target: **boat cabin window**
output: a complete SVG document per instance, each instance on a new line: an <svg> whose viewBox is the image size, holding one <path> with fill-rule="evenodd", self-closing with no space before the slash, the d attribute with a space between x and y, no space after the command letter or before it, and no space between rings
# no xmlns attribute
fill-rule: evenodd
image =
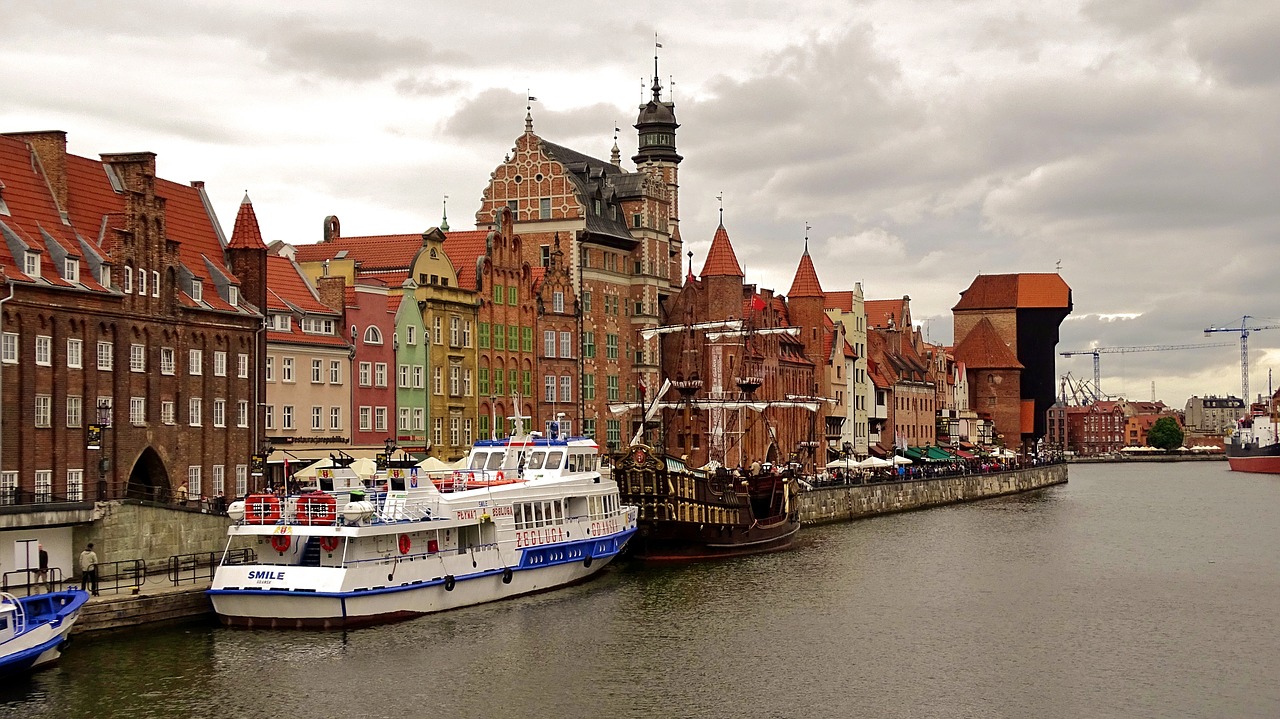
<svg viewBox="0 0 1280 719"><path fill-rule="evenodd" d="M581 471L579 467L580 455L572 453L568 454L568 460L566 464L566 470L571 473Z"/></svg>
<svg viewBox="0 0 1280 719"><path fill-rule="evenodd" d="M317 479L320 491L330 492L334 491L334 483L332 478L321 477Z"/></svg>
<svg viewBox="0 0 1280 719"><path fill-rule="evenodd" d="M563 458L563 452L549 452L545 465L545 469L559 469Z"/></svg>
<svg viewBox="0 0 1280 719"><path fill-rule="evenodd" d="M405 491L406 487L406 482L404 476L390 477L390 489L393 491Z"/></svg>
<svg viewBox="0 0 1280 719"><path fill-rule="evenodd" d="M537 451L530 454L526 467L532 470L537 470L542 468L546 456L546 452Z"/></svg>
<svg viewBox="0 0 1280 719"><path fill-rule="evenodd" d="M544 525L545 521L543 511L543 503L533 503L534 525L536 527L540 527Z"/></svg>
<svg viewBox="0 0 1280 719"><path fill-rule="evenodd" d="M504 452L498 451L490 454L486 469L493 471L501 469L503 464Z"/></svg>
<svg viewBox="0 0 1280 719"><path fill-rule="evenodd" d="M470 463L469 468L474 469L481 470L485 468L485 464L489 453L483 452L476 452L473 456Z"/></svg>

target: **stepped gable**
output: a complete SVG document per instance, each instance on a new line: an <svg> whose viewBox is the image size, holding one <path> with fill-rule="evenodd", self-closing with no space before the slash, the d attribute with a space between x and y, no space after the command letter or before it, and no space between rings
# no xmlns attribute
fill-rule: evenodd
<svg viewBox="0 0 1280 719"><path fill-rule="evenodd" d="M448 231L443 247L445 253L456 271L458 286L471 291L477 291L477 263L487 254L487 241L490 230Z"/></svg>
<svg viewBox="0 0 1280 719"><path fill-rule="evenodd" d="M988 318L982 317L955 350L955 358L971 369L1020 369L1024 367L1013 352L1003 340Z"/></svg>
<svg viewBox="0 0 1280 719"><path fill-rule="evenodd" d="M726 229L721 222L716 230L701 273L701 277L718 276L732 276L741 277L745 276L739 265Z"/></svg>
<svg viewBox="0 0 1280 719"><path fill-rule="evenodd" d="M246 192L236 216L231 237L228 248L266 249L252 203L247 192Z"/></svg>
<svg viewBox="0 0 1280 719"><path fill-rule="evenodd" d="M799 264L790 290L787 294L789 299L805 297L825 297L809 253L806 247Z"/></svg>
<svg viewBox="0 0 1280 719"><path fill-rule="evenodd" d="M952 310L1057 308L1069 309L1072 305L1070 288L1057 273L1019 273L998 275L979 275L968 289L961 292L961 298Z"/></svg>

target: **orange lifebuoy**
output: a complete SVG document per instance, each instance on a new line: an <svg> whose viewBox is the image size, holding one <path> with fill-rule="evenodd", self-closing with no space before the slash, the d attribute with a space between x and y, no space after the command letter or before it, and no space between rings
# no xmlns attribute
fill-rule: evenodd
<svg viewBox="0 0 1280 719"><path fill-rule="evenodd" d="M412 546L412 541L408 534L400 534L398 540L398 547L400 554L408 554Z"/></svg>
<svg viewBox="0 0 1280 719"><path fill-rule="evenodd" d="M281 516L280 499L271 494L253 494L245 499L245 516L244 520L246 524L264 525L277 523Z"/></svg>
<svg viewBox="0 0 1280 719"><path fill-rule="evenodd" d="M285 534L274 534L271 538L270 543L273 549L274 549L278 552L283 553L288 550L291 544L291 539L289 535Z"/></svg>
<svg viewBox="0 0 1280 719"><path fill-rule="evenodd" d="M319 538L319 545L322 550L326 552L333 552L339 544L339 538L335 536L324 536Z"/></svg>
<svg viewBox="0 0 1280 719"><path fill-rule="evenodd" d="M500 482L504 481L505 477L504 476L504 472L500 471L499 470L496 474L496 481Z"/></svg>
<svg viewBox="0 0 1280 719"><path fill-rule="evenodd" d="M321 491L316 491L305 494L298 498L297 505L297 515L298 523L304 525L318 525L325 526L333 524L336 520L336 500L333 496Z"/></svg>

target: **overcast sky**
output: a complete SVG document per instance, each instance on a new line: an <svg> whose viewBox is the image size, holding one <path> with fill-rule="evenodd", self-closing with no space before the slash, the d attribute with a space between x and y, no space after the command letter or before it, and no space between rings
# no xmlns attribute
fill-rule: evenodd
<svg viewBox="0 0 1280 719"><path fill-rule="evenodd" d="M869 299L911 296L913 312L936 343L951 340L950 308L978 273L1045 272L1057 268L1074 291L1075 312L1063 326L1060 349L1229 342L1211 349L1102 355L1103 390L1140 400L1156 396L1180 408L1190 394L1240 394L1239 334L1202 335L1209 324L1280 324L1280 132L1280 3L1181 0L768 2L545 3L241 2L22 3L0 0L7 35L0 45L0 131L64 129L76 155L143 150L157 152L160 175L176 181L204 180L228 232L243 192L249 191L267 241L318 242L326 214L338 215L345 235L417 232L438 224L446 194L451 228L471 228L487 178L522 131L527 87L534 96L535 129L543 138L607 160L615 122L624 159L635 153L634 123L659 33L664 98L673 86L679 129L682 234L699 270L717 222L717 194L724 193L725 223L750 281L787 291L810 224L809 245L825 290L847 289L860 280ZM1280 328L1251 335L1252 392L1266 391L1269 369L1280 368ZM1091 378L1091 358L1059 359L1059 373Z"/></svg>

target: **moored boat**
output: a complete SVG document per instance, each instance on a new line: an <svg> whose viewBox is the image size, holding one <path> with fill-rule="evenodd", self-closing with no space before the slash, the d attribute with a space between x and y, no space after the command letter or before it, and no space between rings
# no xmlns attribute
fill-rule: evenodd
<svg viewBox="0 0 1280 719"><path fill-rule="evenodd" d="M1280 441L1277 405L1277 398L1273 397L1269 403L1253 405L1249 414L1237 421L1237 426L1224 447L1230 468L1234 471L1273 474L1280 474Z"/></svg>
<svg viewBox="0 0 1280 719"><path fill-rule="evenodd" d="M81 609L89 598L89 592L77 589L67 589L20 598L8 593L0 593L0 676L10 676L45 667L57 661Z"/></svg>
<svg viewBox="0 0 1280 719"><path fill-rule="evenodd" d="M357 484L336 470L321 478L320 487L293 497L252 496L228 510L236 522L229 530L230 542L208 592L221 622L233 626L337 628L381 623L555 588L588 579L616 557L636 530L636 509L621 504L616 483L599 475L598 445L588 438L524 434L517 416L511 438L477 441L462 469L431 473L405 462L394 462L370 482ZM246 563L237 563L242 548L252 548L257 557Z"/></svg>

